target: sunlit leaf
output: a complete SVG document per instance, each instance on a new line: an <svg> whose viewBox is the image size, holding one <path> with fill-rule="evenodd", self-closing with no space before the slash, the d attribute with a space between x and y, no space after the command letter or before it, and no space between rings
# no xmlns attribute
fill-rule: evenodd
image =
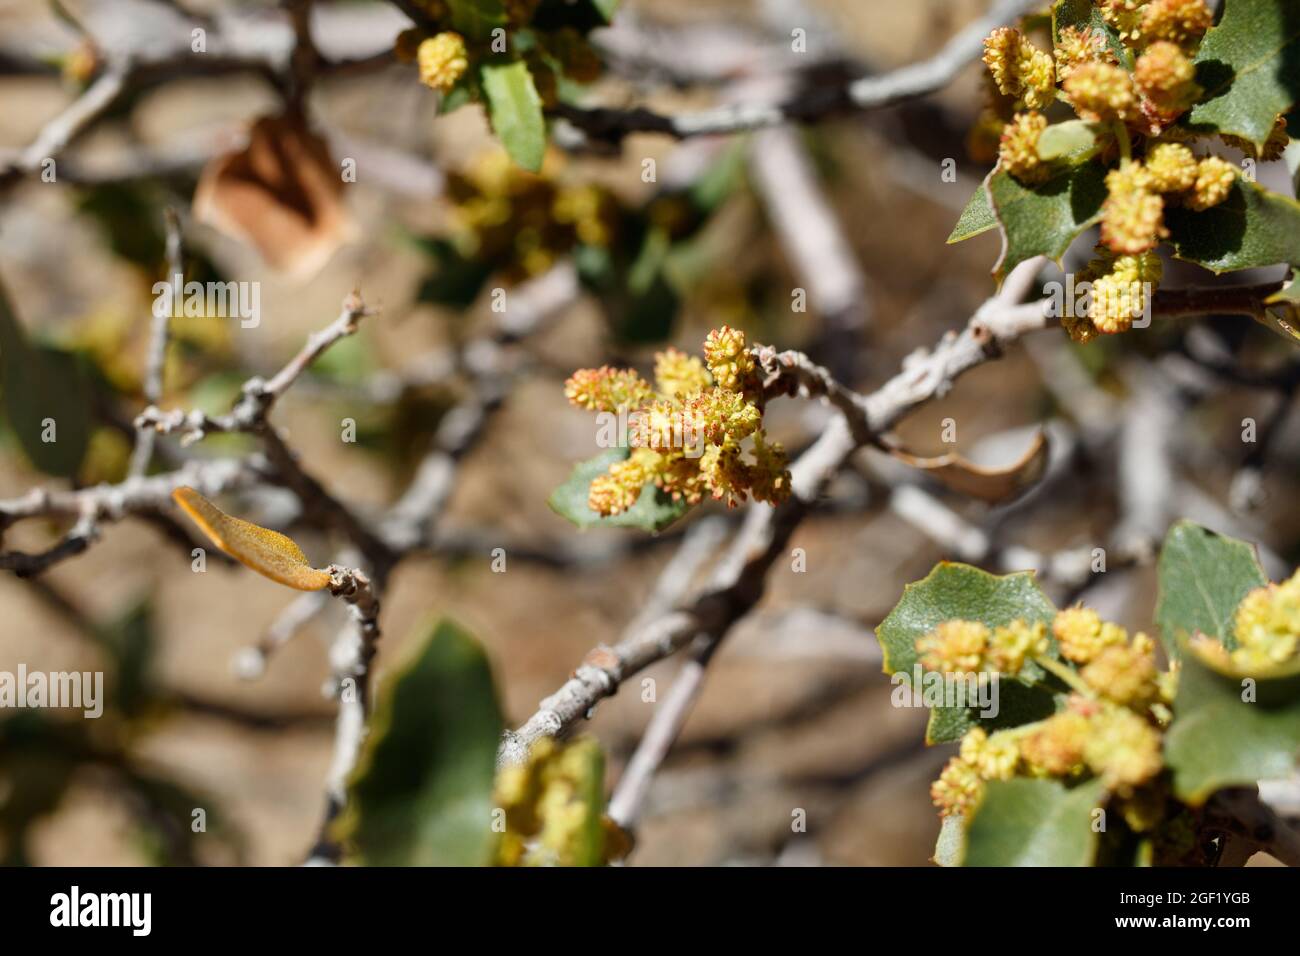
<svg viewBox="0 0 1300 956"><path fill-rule="evenodd" d="M300 590L319 590L329 586L330 572L312 567L297 544L283 534L226 514L192 488L180 487L173 491L172 497L214 543L218 547L250 568L275 581Z"/></svg>

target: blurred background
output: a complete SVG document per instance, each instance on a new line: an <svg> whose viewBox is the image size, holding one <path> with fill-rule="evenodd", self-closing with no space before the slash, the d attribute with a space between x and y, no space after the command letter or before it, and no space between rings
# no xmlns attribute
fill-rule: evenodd
<svg viewBox="0 0 1300 956"><path fill-rule="evenodd" d="M612 643L642 608L686 534L706 539L734 527L739 514L710 503L656 537L624 529L578 530L547 507L549 493L596 450L593 416L567 406L562 381L574 368L626 362L645 369L666 344L697 353L708 330L730 323L756 342L808 350L863 391L887 381L912 352L959 328L991 292L997 233L945 246L958 215L991 164L986 146L969 136L983 101L978 63L942 93L904 106L742 137L685 140L635 133L617 150L556 138L542 175L550 190L598 187L607 256L569 279L574 241L537 230L493 259L468 261L456 238L493 178L498 148L477 105L439 116L438 99L405 64L383 56L407 21L386 2L316 2L311 29L321 56L359 65L321 73L308 94L308 116L335 158L354 157L357 171L320 225L323 263L286 272L248 240L199 220L190 203L213 158L241 147L253 119L278 111L281 93L262 70L161 73L123 99L59 157L55 183L29 173L0 184L0 281L30 341L76 356L85 378L87 445L69 480L39 473L6 426L0 430L0 500L32 489L123 480L145 371L153 283L165 272L164 208L178 208L193 274L260 283L259 326L204 316L176 320L160 406L225 411L249 375L274 373L356 288L382 312L318 362L272 413L306 469L362 515L398 499L467 383L426 360L493 332L490 288L529 289L559 274L560 308L523 342L503 399L463 457L433 552L403 561L384 595L378 673L428 615L451 615L487 645L511 726L527 718L598 642ZM957 422L957 450L978 461L1012 462L1044 425L1052 444L1047 477L1024 498L994 507L956 495L874 452L863 452L794 535L807 571L778 560L759 608L732 633L710 667L705 693L651 791L632 864L920 865L929 861L939 824L927 792L949 749L923 747L925 711L893 707L872 630L934 562L947 557L1002 571L1038 565L1057 601L1083 600L1133 629L1152 626L1152 545L1178 516L1260 542L1274 579L1297 562L1295 379L1282 340L1244 320L1175 323L1078 348L1051 331L972 373L899 427L901 441L916 454L942 454L944 419ZM44 711L35 722L0 713L0 860L43 864L299 863L316 837L336 706L322 694L341 609L325 607L250 680L233 663L267 634L297 595L245 569L215 561L194 575L187 543L167 521L107 522L91 548L29 579L0 575L0 670L105 670L111 711L99 722ZM614 27L595 37L608 65L585 101L674 113L762 95L789 64L791 29L807 30L812 82L887 70L927 57L986 7L984 0L625 0ZM273 3L0 0L0 154L23 150L94 76L96 51L81 30L160 31L169 17L196 15L288 50L293 33ZM667 688L679 663L671 658L632 681L584 727L607 747L612 782L649 717L639 677ZM298 517L290 495L264 491L221 499L229 511L289 531L319 566L338 545ZM827 420L815 404L782 400L769 407L771 430L796 452ZM187 448L163 437L157 462L252 451L246 436L214 436ZM69 524L36 518L5 530L4 551L47 549ZM1098 546L1113 557L1106 575L1089 576L1087 560ZM1258 421L1263 443L1242 443L1244 417ZM207 809L207 833L190 831L191 808ZM811 290L807 312L790 308L796 288ZM507 572L492 572L491 550L506 548ZM340 440L343 419L356 420L357 442ZM1180 266L1170 284L1207 281ZM806 810L807 832L791 832L794 810ZM304 240L270 234L272 251ZM644 160L656 160L657 182L643 181Z"/></svg>

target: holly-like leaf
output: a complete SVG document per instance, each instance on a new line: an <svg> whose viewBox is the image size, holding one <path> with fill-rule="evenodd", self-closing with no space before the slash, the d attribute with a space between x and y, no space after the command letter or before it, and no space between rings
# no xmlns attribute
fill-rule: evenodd
<svg viewBox="0 0 1300 956"><path fill-rule="evenodd" d="M1239 136L1262 147L1271 132L1277 116L1289 111L1300 98L1300 9L1293 0L1226 0L1220 22L1207 33L1195 57L1198 83L1206 90L1188 117L1188 125L1196 129Z"/></svg>
<svg viewBox="0 0 1300 956"><path fill-rule="evenodd" d="M627 447L612 448L576 466L569 478L553 492L548 501L551 509L580 528L597 527L630 527L652 532L660 532L683 516L692 507L682 499L675 500L668 494L649 483L644 487L638 500L629 510L613 516L602 516L588 507L588 495L592 480L607 471L612 463L626 459L631 452Z"/></svg>
<svg viewBox="0 0 1300 956"><path fill-rule="evenodd" d="M331 584L329 571L312 567L301 549L293 540L278 532L226 514L191 487L179 487L172 492L173 499L212 541L220 549L269 579L299 590L320 590Z"/></svg>
<svg viewBox="0 0 1300 956"><path fill-rule="evenodd" d="M1182 641L1197 633L1218 638L1230 649L1236 646L1233 619L1237 606L1248 591L1268 583L1253 546L1243 541L1220 535L1189 521L1180 521L1168 532L1158 562L1158 592L1156 619L1164 645L1171 658L1177 658Z"/></svg>
<svg viewBox="0 0 1300 956"><path fill-rule="evenodd" d="M957 243L992 230L998 226L997 218L994 214L985 183L981 183L972 196L947 240L947 244Z"/></svg>
<svg viewBox="0 0 1300 956"><path fill-rule="evenodd" d="M1179 205L1166 208L1165 221L1178 258L1196 263L1218 274L1282 263L1300 264L1300 201L1262 188L1255 183L1237 180L1225 202L1199 213Z"/></svg>
<svg viewBox="0 0 1300 956"><path fill-rule="evenodd" d="M1300 676L1292 670L1283 676L1250 678L1218 671L1184 644L1173 719L1164 741L1165 763L1172 769L1175 793L1183 800L1197 806L1219 789L1234 786L1250 786L1260 780L1288 777L1294 771L1300 748Z"/></svg>
<svg viewBox="0 0 1300 956"><path fill-rule="evenodd" d="M958 619L981 622L992 629L1019 619L1031 624L1041 621L1049 625L1057 611L1028 571L998 577L966 564L940 562L925 579L906 586L902 599L875 631L883 649L883 669L889 674L904 674L909 683L914 680L919 662L915 642L945 621ZM996 717L981 719L976 708L932 707L927 732L928 743L953 742L977 724L990 729L1015 725L1047 717L1057 709L1051 691L1022 680L1004 677L999 680L999 711ZM1026 664L1025 676L1033 681L1038 675L1038 667Z"/></svg>
<svg viewBox="0 0 1300 956"><path fill-rule="evenodd" d="M541 168L546 145L546 133L541 101L529 69L523 61L486 63L482 66L481 80L492 128L516 163L529 171L536 172Z"/></svg>
<svg viewBox="0 0 1300 956"><path fill-rule="evenodd" d="M1042 254L1058 262L1076 237L1100 219L1101 208L1106 197L1105 168L1096 162L1088 162L1076 167L1067 167L1043 184L1028 186L1022 184L1005 171L999 169L990 178L987 185L994 211L1003 231L1003 253L994 271L999 283L1019 263Z"/></svg>
<svg viewBox="0 0 1300 956"><path fill-rule="evenodd" d="M380 687L369 733L349 785L347 805L334 825L333 834L351 850L360 864L388 866L467 866L488 864L493 850L492 800L496 755L502 720L487 658L479 642L455 624L445 619L425 628L404 661Z"/></svg>
<svg viewBox="0 0 1300 956"><path fill-rule="evenodd" d="M1104 797L1104 789L1100 781L1088 781L1069 790L1058 781L1045 779L1014 779L986 783L983 797L965 828L965 850L963 866L1090 866L1094 861L1097 848L1097 834L1094 829L1094 812Z"/></svg>
<svg viewBox="0 0 1300 956"><path fill-rule="evenodd" d="M76 474L89 444L91 427L89 412L92 404L87 380L74 355L54 350L36 347L29 343L3 288L0 284L0 383L4 412L24 451L34 467L47 474L70 477Z"/></svg>

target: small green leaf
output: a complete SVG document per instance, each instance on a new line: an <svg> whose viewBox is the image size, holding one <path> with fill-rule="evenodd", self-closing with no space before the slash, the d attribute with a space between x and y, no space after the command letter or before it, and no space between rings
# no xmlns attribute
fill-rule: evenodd
<svg viewBox="0 0 1300 956"><path fill-rule="evenodd" d="M1197 212L1181 206L1166 207L1165 221L1178 258L1196 263L1216 273L1221 273L1285 263L1300 264L1300 202L1239 179L1224 202L1205 211Z"/></svg>
<svg viewBox="0 0 1300 956"><path fill-rule="evenodd" d="M1105 183L1106 170L1100 163L1088 162L1076 167L1068 167L1043 184L1030 187L1020 183L1004 170L998 170L987 182L994 211L1005 235L1003 253L995 269L999 283L1019 263L1042 254L1058 262L1075 238L1100 219L1101 208L1107 194Z"/></svg>
<svg viewBox="0 0 1300 956"><path fill-rule="evenodd" d="M1101 781L1090 781L1067 790L1059 781L1043 779L1013 779L987 782L984 795L966 827L966 844L963 866L1089 866L1094 862L1098 836L1093 827L1094 813L1105 796Z"/></svg>
<svg viewBox="0 0 1300 956"><path fill-rule="evenodd" d="M28 341L7 297L4 287L0 284L0 387L3 391L3 409L25 453L35 467L46 474L67 477L75 475L85 454L91 431L90 412L92 403L87 378L75 356L60 351L32 346Z"/></svg>
<svg viewBox="0 0 1300 956"><path fill-rule="evenodd" d="M576 466L569 478L553 492L548 501L551 509L580 528L597 527L630 527L652 532L662 531L689 511L691 506L682 499L674 500L671 496L652 485L646 485L632 509L613 516L602 516L588 508L589 487L594 478L606 472L612 463L626 459L631 452L627 447L607 449L599 455Z"/></svg>
<svg viewBox="0 0 1300 956"><path fill-rule="evenodd" d="M1196 129L1236 135L1262 146L1273 129L1277 115L1287 113L1300 98L1300 11L1293 0L1226 0L1220 22L1207 33L1195 57L1197 81L1206 92L1188 116L1188 125Z"/></svg>
<svg viewBox="0 0 1300 956"><path fill-rule="evenodd" d="M530 171L537 172L541 168L546 145L546 133L541 101L527 65L523 61L486 63L482 68L482 84L492 128L516 163Z"/></svg>
<svg viewBox="0 0 1300 956"><path fill-rule="evenodd" d="M906 586L902 599L875 631L884 653L883 667L886 673L904 675L911 683L918 661L915 642L944 622L955 619L978 621L991 628L1021 619L1031 624L1039 621L1050 624L1057 611L1029 572L998 576L964 564L941 562L924 580ZM932 707L926 741L936 743L957 740L972 727L981 725L991 729L1016 725L1048 716L1057 709L1052 693L1045 688L1032 686L1024 681L1004 677L999 680L999 713L995 718L981 719L974 708ZM1036 676L1037 666L1029 665L1026 673L1031 679Z"/></svg>
<svg viewBox="0 0 1300 956"><path fill-rule="evenodd" d="M1300 676L1255 679L1249 695L1245 679L1215 671L1184 645L1173 719L1164 741L1165 762L1173 770L1175 794L1195 806L1223 787L1254 785L1258 780L1286 778L1294 771L1300 747Z"/></svg>
<svg viewBox="0 0 1300 956"><path fill-rule="evenodd" d="M487 658L479 642L455 624L442 619L417 640L409 656L380 687L368 737L349 786L348 805L335 823L334 835L353 850L359 863L389 866L432 865L451 866L484 865L490 861L493 845L492 816L495 761L502 720Z"/></svg>
<svg viewBox="0 0 1300 956"><path fill-rule="evenodd" d="M961 866L965 851L965 820L962 815L953 814L943 818L939 835L937 839L933 860L937 865L947 867Z"/></svg>
<svg viewBox="0 0 1300 956"><path fill-rule="evenodd" d="M1067 160L1073 162L1080 162L1092 157L1098 150L1098 135L1102 128L1101 124L1087 122L1080 120L1072 120L1051 125L1040 135L1037 146L1038 155L1043 161Z"/></svg>
<svg viewBox="0 0 1300 956"><path fill-rule="evenodd" d="M504 0L449 0L453 28L468 39L481 42L490 39L492 30L497 27L505 27L507 22Z"/></svg>
<svg viewBox="0 0 1300 956"><path fill-rule="evenodd" d="M1248 591L1268 583L1253 546L1243 541L1223 536L1188 521L1181 521L1174 525L1165 538L1158 564L1158 591L1156 619L1164 645L1171 658L1177 658L1181 641L1198 632L1219 639L1230 649L1236 646L1233 619L1237 606Z"/></svg>
<svg viewBox="0 0 1300 956"><path fill-rule="evenodd" d="M954 244L984 233L997 227L998 222L991 205L985 183L981 183L972 196L947 240L947 244Z"/></svg>

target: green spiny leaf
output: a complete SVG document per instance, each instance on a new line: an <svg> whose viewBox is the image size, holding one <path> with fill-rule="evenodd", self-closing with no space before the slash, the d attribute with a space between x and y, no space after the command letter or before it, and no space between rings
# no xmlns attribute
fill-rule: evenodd
<svg viewBox="0 0 1300 956"><path fill-rule="evenodd" d="M1105 168L1097 162L1088 162L1076 167L1067 167L1043 184L1026 187L1003 170L996 171L987 183L994 211L1005 235L1003 253L994 270L999 282L1019 263L1039 255L1059 261L1076 237L1100 219L1102 205L1106 197Z"/></svg>
<svg viewBox="0 0 1300 956"><path fill-rule="evenodd" d="M941 562L925 579L907 586L901 600L876 630L884 653L884 670L891 674L901 674L911 681L918 663L916 641L945 621L960 619L980 622L991 628L1021 619L1031 624L1039 621L1050 623L1057 611L1027 571L998 577L965 564ZM1003 678L999 681L999 715L983 720L973 708L932 707L926 740L933 743L957 740L973 726L998 727L1012 726L1049 716L1057 708L1051 691L1017 679ZM1034 680L1038 668L1029 665L1025 675Z"/></svg>
<svg viewBox="0 0 1300 956"><path fill-rule="evenodd" d="M1196 263L1216 273L1229 272L1284 263L1300 264L1300 202L1239 179L1225 202L1199 213L1182 206L1167 207L1165 219L1178 258Z"/></svg>
<svg viewBox="0 0 1300 956"><path fill-rule="evenodd" d="M1278 115L1288 112L1300 98L1300 9L1293 0L1226 0L1221 21L1207 33L1195 57L1197 81L1206 92L1188 116L1188 125L1195 129L1236 135L1262 146L1272 130Z"/></svg>
<svg viewBox="0 0 1300 956"><path fill-rule="evenodd" d="M1233 619L1237 606L1248 591L1268 583L1253 546L1243 541L1223 536L1188 521L1181 521L1173 526L1165 538L1158 564L1159 590L1156 611L1156 619L1164 645L1171 658L1177 658L1181 641L1197 633L1218 638L1230 649L1236 646Z"/></svg>
<svg viewBox="0 0 1300 956"><path fill-rule="evenodd" d="M985 183L981 183L972 196L947 240L947 244L954 244L984 233L998 227L998 222L992 208Z"/></svg>

